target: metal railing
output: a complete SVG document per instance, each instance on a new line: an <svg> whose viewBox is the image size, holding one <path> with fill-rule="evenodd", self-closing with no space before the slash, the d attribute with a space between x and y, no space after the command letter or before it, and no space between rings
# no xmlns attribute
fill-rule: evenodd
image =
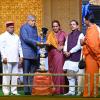
<svg viewBox="0 0 100 100"><path fill-rule="evenodd" d="M100 87L99 82L100 80L99 79L100 74L98 74L96 73L94 74L94 97L96 97L97 96L97 87ZM97 82L97 78L98 78L98 82ZM98 84L97 84L98 83Z"/></svg>
<svg viewBox="0 0 100 100"><path fill-rule="evenodd" d="M35 73L33 74L0 74L0 76L41 76L39 75L44 76L77 76L75 77L80 76L87 76L88 78L88 82L87 86L88 90L88 96L90 96L90 74L57 74L45 73L41 74L43 73ZM15 86L19 87L30 86L37 86L35 85L0 85L1 86L10 86L8 87ZM49 85L52 87L70 87L68 86L70 85ZM70 86L71 87L80 87L77 85L73 86ZM94 78L96 78L97 75L96 74ZM93 89L96 91L96 88ZM95 91L94 94L95 96Z"/></svg>

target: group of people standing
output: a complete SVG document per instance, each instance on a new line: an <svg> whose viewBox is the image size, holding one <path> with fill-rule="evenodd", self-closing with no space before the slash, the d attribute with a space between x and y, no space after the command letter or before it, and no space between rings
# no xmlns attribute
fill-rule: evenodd
<svg viewBox="0 0 100 100"><path fill-rule="evenodd" d="M100 52L99 37L99 31L97 30L97 26L94 22L94 18L93 16L88 14L85 18L85 22L88 27L87 28L86 37L79 29L79 25L77 21L75 20L70 21L70 25L71 31L70 33L66 33L61 29L60 22L57 20L52 21L52 31L49 33L47 33L45 41L44 41L48 49L47 50L46 54L48 54L48 71L53 74L61 74L65 73L70 74L84 74L84 69L79 69L78 65L82 54L84 55L84 58L86 62L85 72L89 74L90 74L90 96L93 96L94 91L94 87L93 78L94 73L98 73L99 67L99 56ZM3 70L3 74L7 74L12 73L17 74L18 72L18 66L23 66L23 73L27 74L36 72L36 71L39 67L39 60L38 47L41 43L38 39L38 34L36 24L36 17L31 15L30 14L27 18L27 23L26 23L20 28L20 32L19 37L14 33L14 23L12 22L8 22L6 23L6 27L7 31L0 36L0 50L2 58ZM58 85L55 89L54 94L75 95L75 89L76 79L77 81L78 86L80 86L80 81L82 77L76 76L66 76L68 80L69 84L69 89L68 93L65 93L64 87L60 87L60 85L65 85L65 77L61 76L57 75L59 76L54 76L52 77L54 85ZM11 93L11 94L18 95L17 88L18 87L13 85L17 85L17 80L18 76L11 76L13 77L7 76L3 76L3 80L2 84L5 85L9 85L7 86L3 86L2 90L3 90L4 95L9 95L10 91L11 91ZM31 95L32 89L32 87L26 85L32 85L33 80L33 76L25 76L23 77L24 87L24 94L27 95ZM82 91L81 92L79 87L78 90L77 95L80 95L83 91L83 96L88 96L87 79L87 77L85 77L85 83L84 90ZM11 82L11 90L10 89L10 80ZM83 51L82 53L82 49L83 47ZM98 83L98 78L97 81Z"/></svg>

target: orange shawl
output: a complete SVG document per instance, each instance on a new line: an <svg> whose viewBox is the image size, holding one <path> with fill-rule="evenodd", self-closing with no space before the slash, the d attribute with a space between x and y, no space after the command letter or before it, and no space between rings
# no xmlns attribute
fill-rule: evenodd
<svg viewBox="0 0 100 100"><path fill-rule="evenodd" d="M56 37L53 32L50 32L47 38L47 41L45 41L49 44L50 44L56 48L58 47L58 42Z"/></svg>

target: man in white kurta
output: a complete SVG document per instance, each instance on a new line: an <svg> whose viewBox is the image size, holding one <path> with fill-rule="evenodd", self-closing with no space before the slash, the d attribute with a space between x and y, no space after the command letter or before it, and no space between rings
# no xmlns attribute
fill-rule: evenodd
<svg viewBox="0 0 100 100"><path fill-rule="evenodd" d="M15 74L19 73L18 72L18 64L21 63L22 63L23 54L22 51L20 40L18 36L18 34L17 36L14 32L14 23L12 22L8 22L7 21L6 26L7 31L2 34L1 33L0 40L0 48L2 59L3 70L3 74L12 74L10 73ZM10 85L11 82L11 85L17 85L17 80L18 76L3 76L3 80L2 85L9 85L7 86L3 86L2 88L4 95L8 95L10 94L10 90L11 91L11 94L18 95L17 88L17 86L11 86L11 89L10 88L9 84Z"/></svg>
<svg viewBox="0 0 100 100"><path fill-rule="evenodd" d="M68 37L65 42L64 49L65 54L66 56L68 55L67 59L64 64L63 68L66 72L67 69L67 73L70 74L74 74L79 73L77 74L82 74L84 73L84 69L82 69L82 72L78 67L79 62L80 58L80 55L79 56L78 52L80 53L81 47L80 40L84 38L83 32L82 34L78 29L78 22L76 20L72 20L70 24L72 26L70 26L72 30L72 31L68 36ZM75 95L75 86L74 88L75 84L76 78L75 76L67 76L69 83L69 92L64 95ZM78 77L78 86L80 86L80 77ZM68 46L69 48L71 44L72 45L70 50L68 52ZM79 87L78 89L78 94L80 94ZM74 56L71 55L75 54L74 55ZM76 44L75 42L76 40ZM73 45L74 43L74 47Z"/></svg>

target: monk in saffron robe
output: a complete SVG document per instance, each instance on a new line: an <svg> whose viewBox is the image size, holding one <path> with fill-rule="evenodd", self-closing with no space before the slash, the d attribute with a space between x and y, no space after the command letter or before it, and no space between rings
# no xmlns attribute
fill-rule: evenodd
<svg viewBox="0 0 100 100"><path fill-rule="evenodd" d="M83 46L83 53L85 57L86 64L86 68L85 70L86 74L90 74L90 96L94 96L94 75L95 73L99 73L100 59L100 39L99 34L100 34L99 32L96 24L94 24L94 16L90 14L87 14L85 17L85 22L88 27L86 33L85 39L83 43L82 42ZM88 93L88 79L86 75L85 80L85 82L83 96L85 97L89 96ZM96 86L96 95L98 95L98 86ZM97 76L96 84L98 84L98 78Z"/></svg>
<svg viewBox="0 0 100 100"><path fill-rule="evenodd" d="M63 74L63 69L64 59L63 48L65 40L65 31L64 33L61 29L60 31L60 25L59 21L55 20L52 22L52 24L53 32L50 32L47 39L47 44L48 44L50 45L48 51L48 60L49 68L49 72L53 74ZM55 86L55 90L54 94L63 94L64 92L64 88L60 87L59 86L60 85L64 85L64 76L53 76L53 81L54 85L58 85L56 88Z"/></svg>

